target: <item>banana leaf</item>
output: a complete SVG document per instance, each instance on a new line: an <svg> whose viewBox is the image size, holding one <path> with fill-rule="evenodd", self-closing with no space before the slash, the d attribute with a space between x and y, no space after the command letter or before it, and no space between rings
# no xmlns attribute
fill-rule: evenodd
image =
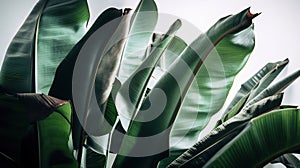
<svg viewBox="0 0 300 168"><path fill-rule="evenodd" d="M282 109L270 112L255 118L250 121L245 129L236 137L232 141L227 144L221 149L206 163L204 167L241 167L241 165L244 167L262 167L270 161L284 153L287 153L292 150L299 149L300 143L299 145L300 139L299 128L300 113L299 109Z"/></svg>
<svg viewBox="0 0 300 168"><path fill-rule="evenodd" d="M11 159L17 167L42 167L40 166L46 167L55 165L59 167L73 167L77 165L77 163L68 147L67 143L69 138L70 128L70 122L71 110L69 102L61 100L42 94L25 93L19 94L11 93L0 87L0 111L1 115L0 124L0 140L1 143L0 148L1 153ZM1 166L3 160L1 160Z"/></svg>
<svg viewBox="0 0 300 168"><path fill-rule="evenodd" d="M12 91L19 93L23 93L38 92L47 94L53 80L56 69L60 62L64 59L67 54L82 36L85 32L86 25L89 18L89 12L86 0L63 1L53 0L39 0L17 33L9 46L2 66L0 78L0 84L4 87Z"/></svg>
<svg viewBox="0 0 300 168"><path fill-rule="evenodd" d="M267 108L268 106L264 107L264 104L256 106L254 105L263 100L269 100L266 98L270 97L272 98L289 86L292 82L298 78L300 74L299 70L290 75L269 87L264 89L260 94L246 104L242 106L242 110L238 111L238 113L214 129L198 143L194 145L194 147L185 152L172 163L168 166L175 167L185 165L190 166L194 165L195 166L203 166L216 150L220 149L221 145L219 148L213 147L216 149L212 149L209 147L220 141L221 138L228 133L235 130L236 128L240 128L243 124L259 114L250 114L246 112L250 107ZM274 107L279 106L281 101L275 101L269 106ZM200 153L201 157L196 157L198 158L193 161L190 160ZM232 140L226 137L226 141L228 142ZM212 153L209 157L205 153ZM204 154L201 154L204 150ZM272 102L271 98L270 101ZM205 159L202 158L205 157Z"/></svg>
<svg viewBox="0 0 300 168"><path fill-rule="evenodd" d="M190 48L185 50L182 54L159 80L146 98L141 107L134 120L130 126L122 144L120 152L117 156L113 165L115 167L120 167L124 166L131 167L150 167L157 166L158 161L169 155L167 153L169 145L169 137L170 129L181 106L184 98L195 76L203 64L203 62L215 46L228 35L237 33L249 27L252 23L252 19L259 14L251 14L248 9L246 9L238 14L230 16L221 20L214 25L204 34L200 35L190 46ZM145 139L143 138L151 137L147 144L144 144L145 141L139 141L140 138ZM152 147L151 149L147 148L143 154L140 148L146 146ZM155 106L151 106L151 104L155 104Z"/></svg>
<svg viewBox="0 0 300 168"><path fill-rule="evenodd" d="M191 148L185 152L169 165L168 167L203 167L204 164L219 150L237 135L241 132L249 120L261 114L272 110L279 107L282 101L283 94L279 94L277 95L271 96L264 99L248 107L243 109L240 113L224 123L213 130L201 140L198 142Z"/></svg>
<svg viewBox="0 0 300 168"><path fill-rule="evenodd" d="M157 64L158 64L160 59L175 39L174 35L181 25L181 20L176 20L170 27L166 34L159 36L159 38L153 39L153 42L148 46L149 52L146 52L148 55L141 65L137 69L124 83L117 94L115 101L118 111L120 120L120 124L118 123L115 129L112 134L112 141L110 145L110 150L114 153L118 153L123 136L120 134L125 134L126 131L131 121L140 107L140 105L144 98L146 94L148 88L146 87L148 86ZM153 36L157 36L154 33Z"/></svg>
<svg viewBox="0 0 300 168"><path fill-rule="evenodd" d="M117 110L119 113L120 120L126 132L131 120L133 119L139 108L146 92L148 83L152 75L156 65L157 65L162 55L167 49L173 40L174 35L181 25L181 20L176 20L170 27L166 34L160 38L155 40L151 45L151 51L149 55L129 78L124 82L116 96L115 102Z"/></svg>
<svg viewBox="0 0 300 168"><path fill-rule="evenodd" d="M142 62L144 59L144 53L150 41L151 36L154 29L156 25L158 17L157 8L156 4L154 0L140 0L140 1L133 14L131 21L130 34L129 32L128 40L123 53L122 60L118 74L118 77L121 82L122 83L131 75Z"/></svg>
<svg viewBox="0 0 300 168"><path fill-rule="evenodd" d="M202 130L208 123L212 115L220 110L224 103L233 83L235 77L245 65L254 47L255 42L253 30L253 26L251 26L239 33L227 35L218 45L216 45L215 52L211 52L200 69L185 98L182 106L176 119L171 132L170 153L171 157L177 157L187 149L197 142L199 135ZM171 158L159 163L164 167L170 163L172 160Z"/></svg>
<svg viewBox="0 0 300 168"><path fill-rule="evenodd" d="M269 85L279 74L288 63L288 59L285 60L273 63L268 63L247 81L243 84L242 85L240 89L237 93L235 97L225 111L219 122L220 123L224 122L232 117L239 112L239 111L246 102L253 99L254 95L256 95L269 86Z"/></svg>
<svg viewBox="0 0 300 168"><path fill-rule="evenodd" d="M74 149L78 150L78 157L81 157L81 151L84 139L84 134L82 129L82 125L90 135L103 135L111 131L106 127L112 127L103 116L107 108L112 108L113 106L107 102L114 83L115 83L115 76L119 63L125 40L129 26L129 9L125 9L124 11L113 8L109 8L100 15L90 29L85 35L73 48L57 69L54 81L48 94L66 100L72 100L74 112L72 118L72 132Z"/></svg>

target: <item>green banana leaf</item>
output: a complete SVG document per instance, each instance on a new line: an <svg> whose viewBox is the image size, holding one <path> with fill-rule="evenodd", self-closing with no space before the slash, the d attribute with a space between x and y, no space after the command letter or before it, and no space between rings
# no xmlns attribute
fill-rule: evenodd
<svg viewBox="0 0 300 168"><path fill-rule="evenodd" d="M174 55L170 54L179 50L177 49L185 48L186 45L184 41L178 37L174 36L175 37L167 37L166 35L171 35L172 31L175 31L180 24L180 22L176 21L163 38L164 35L154 34L152 36L156 36L153 40L152 44L149 45L147 49L149 52L144 53L148 55L145 61L141 64L133 75L135 80L135 83L144 83L144 86L140 85L138 86L145 87L148 82L147 88L142 88L131 87L131 89L135 89L140 91L140 94L146 94L143 96L146 96L149 90L152 89L150 85L153 80L156 73L155 72L158 67L156 66L153 72L153 69L157 62L154 62L153 59L157 59L160 57L165 57L167 58ZM121 122L117 124L115 129L112 134L112 140L110 146L110 151L114 153L119 153L120 146L124 136L123 135L127 133L124 128L124 124L129 124L129 119L123 118L123 126ZM119 94L124 94L126 97L126 89L124 89L124 85L126 85L127 80L123 85L123 89L120 89ZM129 107L131 100L127 101L122 103L127 104L129 109L134 107ZM143 95L136 95L130 94L130 100L133 97L138 97ZM143 73L148 75L141 76L140 70L142 70L146 73ZM122 118L122 112L121 110L119 118ZM119 101L120 106L123 106L121 101ZM133 117L125 113L125 115L130 116L126 118ZM134 90L131 93L139 92ZM146 66L149 69L145 69ZM152 77L151 75L150 71L152 73ZM165 52L170 51L172 52ZM163 53L160 52L163 51ZM138 102L135 103L138 104Z"/></svg>
<svg viewBox="0 0 300 168"><path fill-rule="evenodd" d="M239 111L246 102L252 99L253 99L254 95L256 95L264 89L268 87L270 83L274 80L288 63L288 59L285 60L273 63L268 63L247 81L243 84L242 85L240 89L237 93L235 97L225 111L223 115L218 123L220 123L224 122L239 112Z"/></svg>
<svg viewBox="0 0 300 168"><path fill-rule="evenodd" d="M295 81L300 75L300 70L298 70L293 73L277 82L271 85L270 87L266 88L262 91L254 98L250 100L246 103L245 107L249 106L261 100L266 97L279 93L282 91Z"/></svg>
<svg viewBox="0 0 300 168"><path fill-rule="evenodd" d="M245 108L238 114L213 130L201 140L198 142L191 148L185 152L169 165L168 167L202 167L212 156L226 144L242 131L242 130L249 120L261 114L272 110L279 107L282 101L283 94L279 94L272 96L268 97L252 105Z"/></svg>
<svg viewBox="0 0 300 168"><path fill-rule="evenodd" d="M120 120L124 129L127 131L127 129L131 121L139 109L140 106L146 92L148 83L152 75L154 70L162 55L166 50L171 43L177 30L181 27L181 20L176 20L170 27L166 34L152 43L151 46L151 50L149 55L127 80L124 82L116 96L115 102L117 110L119 113Z"/></svg>
<svg viewBox="0 0 300 168"><path fill-rule="evenodd" d="M4 87L18 93L23 93L38 92L47 94L53 80L56 69L58 65L71 49L83 35L85 32L86 25L89 18L89 12L86 0L63 1L53 0L39 0L13 39L9 46L2 66L0 78L0 84Z"/></svg>
<svg viewBox="0 0 300 168"><path fill-rule="evenodd" d="M216 47L216 52L211 53L204 62L204 66L202 66L185 98L182 106L177 117L171 132L171 138L170 155L176 157L180 155L184 151L189 148L198 141L199 134L208 123L212 115L220 110L224 103L233 83L235 77L245 65L254 47L255 42L253 30L253 26L250 27L238 33L226 36ZM161 163L164 167L169 164L171 160L169 159Z"/></svg>
<svg viewBox="0 0 300 168"><path fill-rule="evenodd" d="M210 148L210 146L220 141L221 138L228 133L236 130L234 129L239 128L245 124L245 121L248 121L259 114L252 115L245 111L251 107L258 107L254 105L263 100L269 100L265 98L275 96L282 91L287 87L295 80L299 77L300 71L298 70L280 81L265 89L257 96L246 104L242 105L242 110L238 111L239 113L235 115L217 127L213 130L198 143L194 145L194 147L190 149L175 160L169 167L176 166L185 164L188 166L194 165L195 166L203 166L215 151L219 150L225 143L219 144L219 147ZM203 154L194 161L189 161L202 151L206 152ZM274 107L279 106L278 101L275 101L269 106ZM231 139L227 137L226 138L225 142L229 142ZM207 156L205 153L213 153L211 155ZM265 108L263 103L261 109ZM235 136L231 136L232 139ZM206 158L207 159L203 159L203 157Z"/></svg>
<svg viewBox="0 0 300 168"><path fill-rule="evenodd" d="M60 100L43 94L24 93L20 94L10 93L0 87L0 111L1 115L0 122L0 149L1 153L10 158L16 167L40 167L43 165L46 167L55 165L59 167L74 167L77 163L67 145L70 131L70 120L71 110L69 102ZM60 162L54 161L56 157ZM40 128L37 134L38 124ZM0 160L2 166L3 160Z"/></svg>
<svg viewBox="0 0 300 168"><path fill-rule="evenodd" d="M103 135L111 131L107 127L112 127L105 119L103 113L105 113L107 108L112 108L111 102L107 103L114 82L122 51L129 26L129 9L125 9L124 11L113 8L109 8L100 15L90 29L85 35L73 48L57 69L55 77L49 93L51 95L61 99L72 100L75 112L73 114L72 132L74 149L78 151L78 160L80 161L82 147L84 139L84 134L82 126L85 128L85 131L92 135Z"/></svg>
<svg viewBox="0 0 300 168"><path fill-rule="evenodd" d="M259 14L251 14L248 9L246 9L238 14L222 19L204 34L200 35L190 46L190 49L186 49L168 70L160 79L146 98L142 105L141 109L137 114L134 120L130 126L121 146L120 154L117 156L113 165L115 167L120 167L124 166L131 167L151 167L156 166L159 161L168 155L166 152L169 146L169 129L172 125L182 104L183 99L193 80L203 63L203 62L215 46L228 35L237 33L249 27L252 23L252 19ZM142 157L139 152L139 155L134 157L135 151L139 151L142 144L139 144L138 137L147 137L162 134L162 135L142 146L151 146L151 150L147 151L157 151L157 153L144 153L145 157ZM163 109L157 109L157 107L163 107ZM149 116L153 120L149 121ZM162 92L156 91L158 90L162 90ZM155 106L151 106L151 104L155 104ZM167 103L167 107L163 105Z"/></svg>
<svg viewBox="0 0 300 168"><path fill-rule="evenodd" d="M261 167L270 162L270 161L284 153L287 153L292 150L299 148L300 144L299 145L300 140L299 129L300 112L299 109L282 109L273 111L252 119L245 129L236 137L232 141L227 144L220 150L206 163L204 167L241 167L242 164L244 168L245 167Z"/></svg>
<svg viewBox="0 0 300 168"><path fill-rule="evenodd" d="M119 79L123 83L135 70L142 62L144 59L144 53L150 41L151 36L154 29L156 25L158 17L157 8L156 4L154 0L141 0L136 8L131 20L131 26L130 31L125 49L123 53L122 60L118 74Z"/></svg>

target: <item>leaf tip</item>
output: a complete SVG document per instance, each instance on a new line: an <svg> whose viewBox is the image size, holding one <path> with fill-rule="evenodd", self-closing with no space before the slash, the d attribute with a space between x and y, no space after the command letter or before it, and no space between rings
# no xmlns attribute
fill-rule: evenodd
<svg viewBox="0 0 300 168"><path fill-rule="evenodd" d="M262 13L262 12L255 13L251 13L250 11L250 7L247 8L247 13L246 14L249 19L253 19Z"/></svg>

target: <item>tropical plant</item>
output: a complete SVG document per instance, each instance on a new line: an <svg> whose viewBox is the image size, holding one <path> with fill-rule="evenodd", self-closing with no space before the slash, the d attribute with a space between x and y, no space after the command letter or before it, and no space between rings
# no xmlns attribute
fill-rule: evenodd
<svg viewBox="0 0 300 168"><path fill-rule="evenodd" d="M281 105L284 89L300 76L300 70L294 73L271 86L269 86L287 64L288 60L268 64L246 82L242 86L212 131L198 142L199 135L212 116L222 108L236 76L246 64L255 45L254 28L252 21L258 14L252 14L248 8L236 14L223 17L204 33L200 34L191 44L186 43L185 39L176 35L183 23L179 19L175 20L164 33L155 31L159 15L154 0L141 0L135 10L109 8L100 15L86 33L85 31L89 16L88 6L86 0L61 1L53 0L39 0L12 41L7 51L0 75L0 104L1 120L0 124L1 136L0 151L1 165L8 167L110 167L197 167L201 166L210 167L238 167L246 161L250 167L261 166L270 162L281 162L288 166L299 165L299 161L291 154L281 154L298 151L299 143L298 128L299 110L295 107ZM275 136L282 142L274 145L273 140Z"/></svg>

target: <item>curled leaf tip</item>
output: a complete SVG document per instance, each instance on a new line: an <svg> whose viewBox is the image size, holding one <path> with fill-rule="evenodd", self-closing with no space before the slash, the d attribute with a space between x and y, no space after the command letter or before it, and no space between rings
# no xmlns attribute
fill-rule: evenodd
<svg viewBox="0 0 300 168"><path fill-rule="evenodd" d="M256 17L261 14L261 12L257 13L254 13L254 14L250 12L250 6L247 10L247 14L246 14L248 18L252 19Z"/></svg>

